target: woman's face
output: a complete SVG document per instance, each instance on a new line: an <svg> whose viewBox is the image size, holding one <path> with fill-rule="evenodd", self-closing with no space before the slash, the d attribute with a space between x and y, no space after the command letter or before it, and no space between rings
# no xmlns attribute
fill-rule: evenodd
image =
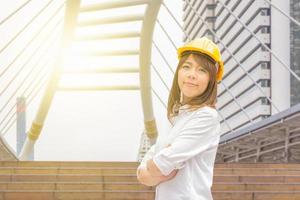
<svg viewBox="0 0 300 200"><path fill-rule="evenodd" d="M209 81L209 75L208 71L204 69L201 65L198 64L194 58L194 54L191 54L180 67L178 73L178 83L179 87L183 94L183 103L185 103L193 98L202 94L206 89L208 85Z"/></svg>

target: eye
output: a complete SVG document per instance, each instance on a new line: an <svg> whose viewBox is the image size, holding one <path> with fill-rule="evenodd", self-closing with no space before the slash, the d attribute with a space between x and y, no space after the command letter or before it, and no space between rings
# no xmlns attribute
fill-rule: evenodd
<svg viewBox="0 0 300 200"><path fill-rule="evenodd" d="M182 65L182 68L185 69L189 69L191 67L188 65Z"/></svg>
<svg viewBox="0 0 300 200"><path fill-rule="evenodd" d="M203 68L201 66L198 70L202 72L206 72L205 73L208 71Z"/></svg>

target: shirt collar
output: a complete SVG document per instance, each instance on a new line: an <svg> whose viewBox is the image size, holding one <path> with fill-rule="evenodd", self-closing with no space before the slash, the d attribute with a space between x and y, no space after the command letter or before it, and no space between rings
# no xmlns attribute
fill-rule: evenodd
<svg viewBox="0 0 300 200"><path fill-rule="evenodd" d="M185 104L179 107L179 114L187 112L189 107L191 106L189 104Z"/></svg>

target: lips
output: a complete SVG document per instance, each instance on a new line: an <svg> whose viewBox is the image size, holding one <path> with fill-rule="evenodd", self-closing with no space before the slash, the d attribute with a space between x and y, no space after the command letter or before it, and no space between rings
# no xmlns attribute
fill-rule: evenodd
<svg viewBox="0 0 300 200"><path fill-rule="evenodd" d="M196 86L198 85L188 82L184 82L185 85L190 86Z"/></svg>

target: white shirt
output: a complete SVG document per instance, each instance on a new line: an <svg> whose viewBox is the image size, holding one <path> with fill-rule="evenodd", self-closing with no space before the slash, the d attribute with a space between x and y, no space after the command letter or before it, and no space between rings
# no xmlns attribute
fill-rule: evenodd
<svg viewBox="0 0 300 200"><path fill-rule="evenodd" d="M213 171L216 154L220 136L220 124L218 118L218 114L216 110L207 106L198 109L194 111L187 111L187 105L180 107L178 116L175 118L174 125L164 137L158 137L156 144L151 147L144 157L138 168L146 167L147 161L152 158L154 162L163 174L167 175L175 169L179 169L175 177L169 181L163 182L156 186L156 191L155 200L213 200L211 192L211 188L213 179ZM169 143L172 146L166 147Z"/></svg>

